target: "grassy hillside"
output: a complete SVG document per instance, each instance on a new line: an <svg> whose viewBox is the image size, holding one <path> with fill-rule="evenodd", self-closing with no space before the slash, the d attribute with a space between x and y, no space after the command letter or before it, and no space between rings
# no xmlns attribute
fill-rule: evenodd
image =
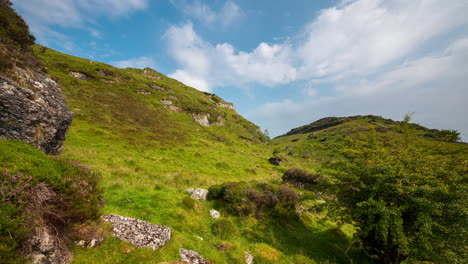
<svg viewBox="0 0 468 264"><path fill-rule="evenodd" d="M309 213L287 225L275 216L267 215L260 219L254 216L239 216L230 214L214 201L192 202L183 190L190 187L208 187L226 182L252 181L280 183L282 173L288 167L271 165L268 161L271 152L264 136L257 127L229 108L221 107L229 105L216 95L203 93L150 69L118 69L108 65L63 54L37 45L34 50L50 75L58 81L67 99L68 106L74 113L74 120L67 137L62 158L76 160L103 175L101 185L104 191L105 205L104 212L124 215L141 219L173 228L174 238L162 249L155 251L134 248L122 242L110 238L98 249L75 249L75 263L87 263L91 257L101 263L154 263L178 259L178 250L182 247L195 250L208 259L218 263L244 263L244 251L250 251L256 258L256 263L313 263L319 261L346 262L346 256L337 248L345 248L353 231L349 226L341 227L329 219ZM216 222L208 213L213 208L220 210L224 218L234 223L236 236L226 237L215 232L212 227ZM207 127L195 122L193 115L201 115L210 114L209 121L217 124ZM304 200L314 203L316 196L308 196ZM169 99L176 111L163 103ZM71 76L70 72L80 73L82 79ZM227 245L224 251L217 248L221 243ZM361 253L353 252L356 258L362 258ZM299 247L295 246L299 242L304 244Z"/></svg>
<svg viewBox="0 0 468 264"><path fill-rule="evenodd" d="M369 131L375 131L380 140L389 148L393 148L405 141L402 129L402 122L395 121L377 116L353 116L349 117L333 117L325 118L304 126L293 129L287 133L272 140L270 144L273 149L272 154L282 157L285 161L285 164L290 167L297 167L314 171L321 168L324 163L342 158L341 150L344 148L344 144L351 139L358 139L365 140L368 136ZM443 137L444 130L429 129L416 124L410 123L407 129L410 130L411 136L410 140L417 149L423 152L437 154L447 155L461 159L468 159L468 145L464 143L451 142L451 137Z"/></svg>
<svg viewBox="0 0 468 264"><path fill-rule="evenodd" d="M422 211L424 223L416 221L415 230L423 237L431 231L420 226L436 226L442 232L463 235L463 221L458 221L466 193L466 162L468 158L468 145L454 142L459 137L456 131L428 129L418 125L398 122L375 116L361 116L323 119L292 130L285 135L268 141L256 125L236 113L232 106L214 94L204 93L150 69L119 69L106 64L68 55L37 45L31 46L34 40L24 22L9 6L10 1L0 0L0 49L0 73L15 79L15 66L48 74L60 84L74 117L61 157L50 157L21 142L0 140L0 199L0 263L23 262L17 256L19 245L33 225L37 216L54 228L61 222L63 239L74 252L74 263L154 263L178 260L180 247L194 250L215 263L245 263L245 250L254 255L254 263L372 263L384 249L367 245L368 252L357 239L367 227L355 216L364 211L358 206L347 216L344 212L355 205L354 200L347 201L347 187L355 200L371 193L370 204L385 191L392 190L390 198L408 196L400 203L411 212ZM74 245L73 230L81 231L83 221L96 218L101 212L124 215L171 227L174 234L170 242L156 251L134 247L110 236L97 248L82 248ZM60 196L63 203L50 204L35 211L24 211L24 202L35 194L30 188L44 183ZM372 221L380 224L385 244L389 230L402 227L397 217L387 221L386 215L394 216L394 201L386 203L381 198L376 215L386 221ZM184 190L191 187L210 188L209 201L192 200ZM439 252L450 254L450 263L457 263L465 248L462 244L448 245ZM400 231L395 248L402 248L402 259L412 256L405 235ZM425 247L430 242L420 239L424 254L414 255L417 260L433 260ZM456 225L444 230L441 219L454 219ZM214 208L221 212L221 219L212 219L208 211ZM437 221L430 222L432 215L423 215L436 210ZM281 164L273 165L267 160L273 156ZM358 178L354 172L369 182L352 182Z"/></svg>

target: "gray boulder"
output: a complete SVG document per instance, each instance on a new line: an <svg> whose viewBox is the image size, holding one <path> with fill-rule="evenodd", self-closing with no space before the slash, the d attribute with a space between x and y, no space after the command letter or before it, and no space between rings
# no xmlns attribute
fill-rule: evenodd
<svg viewBox="0 0 468 264"><path fill-rule="evenodd" d="M155 250L166 244L171 238L171 229L168 227L152 224L148 222L128 217L111 214L105 214L102 216L105 222L111 222L114 234L114 236L121 240L128 242L137 247L145 247Z"/></svg>
<svg viewBox="0 0 468 264"><path fill-rule="evenodd" d="M196 252L194 251L181 248L179 251L179 253L181 257L180 261L184 261L190 264L213 264L213 262L206 260L202 257Z"/></svg>
<svg viewBox="0 0 468 264"><path fill-rule="evenodd" d="M72 121L72 114L65 104L65 100L57 83L51 79L38 74L31 75L22 69L17 68L18 75L23 81L24 87L5 77L0 76L0 139L16 139L24 141L40 149L46 153L55 155L61 153L66 133Z"/></svg>
<svg viewBox="0 0 468 264"><path fill-rule="evenodd" d="M217 219L215 218L219 218L220 216L220 212L216 210L212 209L211 208L210 213L211 217Z"/></svg>
<svg viewBox="0 0 468 264"><path fill-rule="evenodd" d="M200 188L196 188L192 193L190 197L193 199L202 200L206 200L208 194L208 190Z"/></svg>

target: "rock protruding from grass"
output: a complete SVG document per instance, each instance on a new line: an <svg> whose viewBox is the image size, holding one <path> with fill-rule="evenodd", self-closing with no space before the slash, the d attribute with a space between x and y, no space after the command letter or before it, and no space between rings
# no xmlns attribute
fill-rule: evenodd
<svg viewBox="0 0 468 264"><path fill-rule="evenodd" d="M193 199L200 200L206 200L209 191L205 189L200 188L196 188L192 193L190 197Z"/></svg>
<svg viewBox="0 0 468 264"><path fill-rule="evenodd" d="M46 153L55 155L61 153L65 137L72 120L72 114L66 105L65 100L57 83L51 79L39 74L34 74L21 69L17 68L18 78L22 83L20 84L4 77L0 76L0 138L7 139L16 139L24 141L31 145L40 149Z"/></svg>
<svg viewBox="0 0 468 264"><path fill-rule="evenodd" d="M198 253L194 251L181 248L179 251L181 257L181 261L184 261L190 264L213 264L213 262L206 260L202 257Z"/></svg>
<svg viewBox="0 0 468 264"><path fill-rule="evenodd" d="M155 250L166 244L171 238L171 228L163 226L152 224L148 222L128 217L111 214L104 214L103 219L107 222L111 222L113 230L115 236L121 240L128 242L137 247L145 247Z"/></svg>
<svg viewBox="0 0 468 264"><path fill-rule="evenodd" d="M71 71L70 70L69 75L75 78L83 80L88 80L92 78L87 74L82 72L75 71Z"/></svg>

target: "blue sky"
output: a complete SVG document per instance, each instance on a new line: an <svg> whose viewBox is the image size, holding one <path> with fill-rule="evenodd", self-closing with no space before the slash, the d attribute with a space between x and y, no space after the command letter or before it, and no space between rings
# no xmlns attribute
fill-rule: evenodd
<svg viewBox="0 0 468 264"><path fill-rule="evenodd" d="M235 104L237 111L275 136L286 132L291 128L306 124L326 116L344 116L360 114L373 114L399 120L406 114L414 112L413 121L432 128L455 129L461 132L464 140L468 139L467 101L468 95L468 1L464 0L322 0L318 1L304 0L277 1L219 0L206 1L196 0L13 0L14 7L26 20L39 43L66 53L108 63L120 67L153 68L200 90L212 92Z"/></svg>

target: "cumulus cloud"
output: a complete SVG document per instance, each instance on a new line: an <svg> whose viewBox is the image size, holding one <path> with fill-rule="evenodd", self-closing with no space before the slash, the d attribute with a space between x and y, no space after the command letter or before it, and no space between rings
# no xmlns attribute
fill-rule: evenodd
<svg viewBox="0 0 468 264"><path fill-rule="evenodd" d="M211 26L221 26L222 28L226 28L232 25L241 18L242 13L240 8L235 2L231 1L226 1L221 9L216 11L209 6L198 0L191 1L189 0L169 0L175 7L179 9L187 16L195 19L201 22L206 25Z"/></svg>
<svg viewBox="0 0 468 264"><path fill-rule="evenodd" d="M97 38L101 37L100 32L95 28L96 24L93 18L95 16L99 16L116 17L126 15L132 12L144 9L148 6L149 0L120 0L118 1L110 0L20 0L12 0L15 9L19 10L21 14L30 26L32 33L42 42L47 43L52 41L59 44L70 42L68 38L54 30L53 27L77 28L86 30L93 36Z"/></svg>
<svg viewBox="0 0 468 264"><path fill-rule="evenodd" d="M376 114L399 120L408 112L415 112L414 121L428 126L461 131L464 139L468 139L468 122L466 118L466 103L468 99L468 91L466 87L468 72L468 37L452 42L447 48L432 55L408 61L388 71L384 71L372 76L361 79L356 83L342 84L341 88L344 92L332 97L321 97L311 100L296 101L288 100L264 104L251 112L248 116L262 125L268 127L273 136L288 132L284 129L300 126L326 116L343 116L361 114Z"/></svg>
<svg viewBox="0 0 468 264"><path fill-rule="evenodd" d="M344 0L335 6L323 10L303 28L303 33L290 37L287 42L271 43L261 43L252 51L240 51L228 43L213 44L205 41L195 32L192 25L173 26L165 33L170 53L180 67L175 71L180 76L191 76L185 80L195 80L209 88L227 86L241 86L252 83L258 87L288 85L291 94L305 94L303 101L291 99L265 104L248 115L252 120L267 128L275 135L285 132L282 128L302 125L326 115L379 114L398 119L408 112L416 111L415 121L434 127L459 129L468 138L468 125L463 113L468 96L466 86L468 82L468 63L465 46L468 22L466 14L468 2L463 0L444 1L432 0L417 0L409 2L405 0ZM296 88L290 85L294 82L306 83L306 87Z"/></svg>
<svg viewBox="0 0 468 264"><path fill-rule="evenodd" d="M425 42L443 34L456 27L467 23L465 10L468 10L468 2L461 0L447 2L435 0L418 0L414 1L396 0L391 1L377 0L361 0L357 1L345 1L338 6L323 10L317 18L306 27L304 42L298 44L298 57L301 61L300 77L305 78L331 76L342 78L352 75L368 75L409 55L416 49L420 48Z"/></svg>
<svg viewBox="0 0 468 264"><path fill-rule="evenodd" d="M290 82L296 78L296 70L290 63L292 52L289 46L285 44L281 45L271 45L267 43L261 43L253 50L249 52L236 51L232 45L225 43L213 45L203 40L194 30L192 24L189 23L182 26L171 26L166 32L164 37L168 44L168 49L171 56L183 67L170 74L171 77L182 76L186 77L187 84L199 89L192 80L197 80L197 83L203 83L205 90L211 90L213 86L220 86L233 85L240 86L251 83L259 83L267 86L271 86Z"/></svg>
<svg viewBox="0 0 468 264"><path fill-rule="evenodd" d="M155 69L156 68L156 64L153 58L152 58L144 56L142 57L134 58L126 60L110 62L110 64L116 66L114 67L123 68L135 68L142 69L148 67Z"/></svg>

